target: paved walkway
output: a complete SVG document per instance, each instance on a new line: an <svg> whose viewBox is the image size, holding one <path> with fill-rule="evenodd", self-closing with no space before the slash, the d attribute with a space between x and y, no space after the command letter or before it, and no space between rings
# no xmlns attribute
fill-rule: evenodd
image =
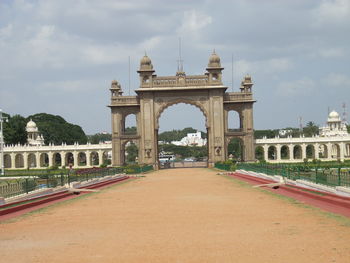
<svg viewBox="0 0 350 263"><path fill-rule="evenodd" d="M111 187L100 192L62 203L9 223L0 224L0 262L22 262L161 262L349 262L350 254L350 220L337 220L321 213L316 209L305 208L302 204L295 203L252 188L235 180L220 176L208 169L173 169L151 173L138 180Z"/></svg>

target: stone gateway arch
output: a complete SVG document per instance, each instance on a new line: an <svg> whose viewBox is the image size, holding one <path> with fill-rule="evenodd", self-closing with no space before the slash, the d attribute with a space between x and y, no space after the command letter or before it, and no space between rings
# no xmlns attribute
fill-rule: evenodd
<svg viewBox="0 0 350 263"><path fill-rule="evenodd" d="M253 99L251 78L247 75L242 82L239 92L226 92L227 88L222 82L222 69L219 56L215 52L210 56L206 74L200 75L186 75L180 67L175 76L157 76L150 59L146 54L141 60L139 69L140 87L136 90L137 96L124 96L118 81L112 81L111 90L111 101L110 105L112 118L112 165L119 166L125 164L125 143L132 141L139 147L138 160L139 164L153 165L156 170L159 166L158 157L158 139L159 119L162 113L167 107L179 103L191 104L200 109L205 117L208 141L208 166L213 167L215 162L228 160L227 147L231 139L238 138L242 141L243 161L255 161L253 125ZM137 134L127 134L125 127L125 119L130 114L136 115ZM237 111L240 120L239 129L228 130L228 117L230 111Z"/></svg>

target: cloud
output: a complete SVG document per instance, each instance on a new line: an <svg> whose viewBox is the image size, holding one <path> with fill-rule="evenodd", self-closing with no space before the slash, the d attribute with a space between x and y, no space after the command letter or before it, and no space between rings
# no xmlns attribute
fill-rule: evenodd
<svg viewBox="0 0 350 263"><path fill-rule="evenodd" d="M191 11L185 11L183 15L183 18L181 26L177 29L178 34L182 35L183 34L193 34L193 33L197 34L199 30L203 29L204 28L208 25L212 23L212 17L203 13L199 11L193 10L189 10Z"/></svg>
<svg viewBox="0 0 350 263"><path fill-rule="evenodd" d="M81 121L88 132L109 129L109 116L104 105L108 103L110 81L115 78L126 88L128 81L128 56L131 56L131 88L137 88L139 80L136 72L139 60L146 51L151 58L158 76L175 74L178 54L178 37L182 37L182 50L185 63L185 70L188 75L202 73L207 65L210 52L215 48L225 69L223 79L230 83L231 55L234 54L234 76L238 83L247 72L252 75L255 84L254 95L258 101L256 105L260 115L256 122L257 127L267 121L263 109L267 110L275 100L284 101L286 109L295 107L295 102L288 102L287 96L307 95L316 90L320 91L313 94L322 105L330 99L336 100L335 95L329 95L328 91L337 88L340 97L350 97L348 85L350 36L347 32L350 27L349 1L339 0L315 1L293 0L278 1L274 0L258 1L252 0L194 1L181 0L165 2L160 0L129 1L125 0L76 0L15 0L0 1L0 106L7 111L27 115L28 111L40 110L53 111L58 114L61 109L68 119ZM84 109L86 114L96 116L96 123L81 119L81 113L69 107ZM166 124L166 129L175 123L181 122L180 118ZM44 104L45 99L53 96L58 99ZM71 93L84 99L66 98Z"/></svg>
<svg viewBox="0 0 350 263"><path fill-rule="evenodd" d="M314 16L315 20L318 25L329 24L329 23L334 24L338 24L349 23L350 19L350 1L348 0L323 0L319 6L314 10Z"/></svg>
<svg viewBox="0 0 350 263"><path fill-rule="evenodd" d="M11 36L13 32L13 26L11 23L1 28L0 29L0 39L3 38L7 38L11 37Z"/></svg>
<svg viewBox="0 0 350 263"><path fill-rule="evenodd" d="M303 79L296 80L290 81L284 81L278 84L277 89L278 94L282 96L293 96L306 95L312 93L315 89L316 84L315 84L314 80L313 80L309 78L305 78Z"/></svg>
<svg viewBox="0 0 350 263"><path fill-rule="evenodd" d="M339 73L330 73L330 74L326 76L323 80L323 81L328 87L345 89L350 90L350 77L347 75Z"/></svg>
<svg viewBox="0 0 350 263"><path fill-rule="evenodd" d="M293 68L293 62L288 58L273 58L269 59L256 61L240 60L234 62L234 66L235 70L238 74L243 76L244 75L248 73L251 74L257 74L255 73L264 74L274 74L287 71Z"/></svg>

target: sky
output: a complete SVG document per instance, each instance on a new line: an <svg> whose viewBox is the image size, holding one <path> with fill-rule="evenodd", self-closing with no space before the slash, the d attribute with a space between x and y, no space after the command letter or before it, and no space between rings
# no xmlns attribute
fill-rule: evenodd
<svg viewBox="0 0 350 263"><path fill-rule="evenodd" d="M150 57L157 75L175 75L177 67L179 38L181 38L184 69L187 75L204 74L208 59L214 48L221 59L224 84L228 86L228 91L239 91L239 85L245 74L252 75L254 97L257 101L254 105L254 129L298 127L300 116L304 126L309 120L324 126L327 117L328 109L343 112L342 103L345 103L350 113L350 0L324 0L316 1L294 0L214 0L202 1L116 0L0 0L0 109L10 114L20 114L26 117L32 114L44 112L61 116L70 122L81 126L87 134L111 130L109 102L111 80L116 79L121 83L124 93L133 95L139 84L137 72L140 60L145 53ZM160 118L160 131L178 129L190 126L204 130L204 116L196 107L179 104L166 109ZM129 56L131 81L129 86ZM232 76L232 56L234 61Z"/></svg>

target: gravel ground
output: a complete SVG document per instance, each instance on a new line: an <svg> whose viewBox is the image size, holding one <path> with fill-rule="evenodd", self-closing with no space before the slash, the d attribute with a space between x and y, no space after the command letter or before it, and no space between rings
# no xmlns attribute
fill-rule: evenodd
<svg viewBox="0 0 350 263"><path fill-rule="evenodd" d="M0 224L0 262L105 262L275 262L282 263L295 262L350 262L350 220L326 214L297 202L259 190L233 179L218 175L211 169L172 169L150 173L140 179L111 187L102 191L58 204L20 218Z"/></svg>

